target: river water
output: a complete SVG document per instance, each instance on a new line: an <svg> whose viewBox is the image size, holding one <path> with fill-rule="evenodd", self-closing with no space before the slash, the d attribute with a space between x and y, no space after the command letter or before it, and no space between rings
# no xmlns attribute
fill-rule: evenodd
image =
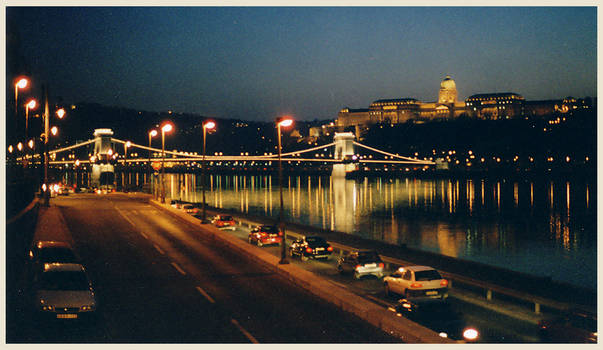
<svg viewBox="0 0 603 350"><path fill-rule="evenodd" d="M291 176L283 178L284 220L343 232L396 245L403 244L414 248L542 276L549 276L555 280L595 289L597 276L596 197L595 184L580 180L504 180L474 179L366 178L362 180L351 180L327 176ZM278 217L280 207L278 178L269 176L212 175L207 178L206 199L208 205L252 214ZM166 197L202 203L201 176L190 174L166 174Z"/></svg>

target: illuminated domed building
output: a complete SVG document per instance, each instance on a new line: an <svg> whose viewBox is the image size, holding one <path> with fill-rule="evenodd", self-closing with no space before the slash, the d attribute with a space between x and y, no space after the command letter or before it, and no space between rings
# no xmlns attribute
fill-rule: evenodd
<svg viewBox="0 0 603 350"><path fill-rule="evenodd" d="M437 102L422 102L414 98L382 99L372 102L368 109L353 109L346 107L340 110L335 124L339 128L354 126L358 129L376 123L385 123L396 124L411 121L417 123L436 120L448 120L456 118L463 114L472 118L493 120L514 118L522 116L541 116L554 113L565 113L577 109L593 107L586 100L569 97L563 100L525 101L524 97L513 92L478 94L470 96L464 101L458 101L458 94L455 81L447 75L441 82Z"/></svg>
<svg viewBox="0 0 603 350"><path fill-rule="evenodd" d="M347 107L342 109L339 113L337 121L337 125L341 127L372 124L375 123L390 123L395 124L410 121L419 122L428 120L452 118L456 117L465 112L465 102L457 101L458 95L455 82L450 76L446 76L440 85L438 101L425 103L413 98L389 99L384 99L375 101L370 105L368 109L351 109Z"/></svg>

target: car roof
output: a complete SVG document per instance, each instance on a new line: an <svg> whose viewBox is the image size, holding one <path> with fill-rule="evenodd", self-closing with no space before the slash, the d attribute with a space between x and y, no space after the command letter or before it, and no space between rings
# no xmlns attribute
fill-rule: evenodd
<svg viewBox="0 0 603 350"><path fill-rule="evenodd" d="M433 268L434 267L415 265L417 266L405 266L401 268L404 268L405 270L418 271L437 270Z"/></svg>
<svg viewBox="0 0 603 350"><path fill-rule="evenodd" d="M44 265L44 272L56 272L73 271L77 272L81 271L85 271L85 269L82 264L70 263L48 263Z"/></svg>
<svg viewBox="0 0 603 350"><path fill-rule="evenodd" d="M37 242L35 246L40 249L45 248L67 248L71 249L72 248L70 244L66 242L62 241L50 241L42 240Z"/></svg>

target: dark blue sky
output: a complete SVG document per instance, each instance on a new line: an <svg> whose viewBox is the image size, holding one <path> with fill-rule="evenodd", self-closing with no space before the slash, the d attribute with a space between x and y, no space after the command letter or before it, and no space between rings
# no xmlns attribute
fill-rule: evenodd
<svg viewBox="0 0 603 350"><path fill-rule="evenodd" d="M449 73L455 81L461 99L479 93L515 91L529 100L595 96L597 91L597 9L593 7L572 8L428 7L332 8L198 7L94 8L10 8L6 9L7 21L17 22L21 48L35 78L49 84L54 95L59 95L69 102L91 102L151 111L171 110L217 117L267 121L287 112L303 120L335 118L342 107L365 108L376 99L412 97L427 102L436 101L440 82Z"/></svg>

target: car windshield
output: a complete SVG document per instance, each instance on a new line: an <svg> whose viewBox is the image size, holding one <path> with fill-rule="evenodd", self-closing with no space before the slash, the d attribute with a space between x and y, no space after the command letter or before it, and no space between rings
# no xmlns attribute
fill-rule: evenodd
<svg viewBox="0 0 603 350"><path fill-rule="evenodd" d="M40 290L86 290L90 287L85 273L80 271L53 271L43 273L40 283Z"/></svg>
<svg viewBox="0 0 603 350"><path fill-rule="evenodd" d="M364 263L381 262L381 260L377 252L373 251L365 251L363 252L358 252L358 259L359 263Z"/></svg>
<svg viewBox="0 0 603 350"><path fill-rule="evenodd" d="M219 220L226 221L231 221L232 219L232 217L230 216L221 216L220 215Z"/></svg>
<svg viewBox="0 0 603 350"><path fill-rule="evenodd" d="M274 234L278 233L278 229L274 226L261 226L260 229L261 232L264 232L270 234Z"/></svg>
<svg viewBox="0 0 603 350"><path fill-rule="evenodd" d="M415 273L415 277L416 281L426 281L437 280L442 279L441 275L435 270L427 270L423 271L416 271Z"/></svg>
<svg viewBox="0 0 603 350"><path fill-rule="evenodd" d="M318 246L322 246L327 245L327 242L321 237L307 237L306 240L309 246L313 246L311 247Z"/></svg>
<svg viewBox="0 0 603 350"><path fill-rule="evenodd" d="M60 248L45 248L41 249L40 254L40 260L46 262L77 262L77 259L74 254L72 250L67 248Z"/></svg>

